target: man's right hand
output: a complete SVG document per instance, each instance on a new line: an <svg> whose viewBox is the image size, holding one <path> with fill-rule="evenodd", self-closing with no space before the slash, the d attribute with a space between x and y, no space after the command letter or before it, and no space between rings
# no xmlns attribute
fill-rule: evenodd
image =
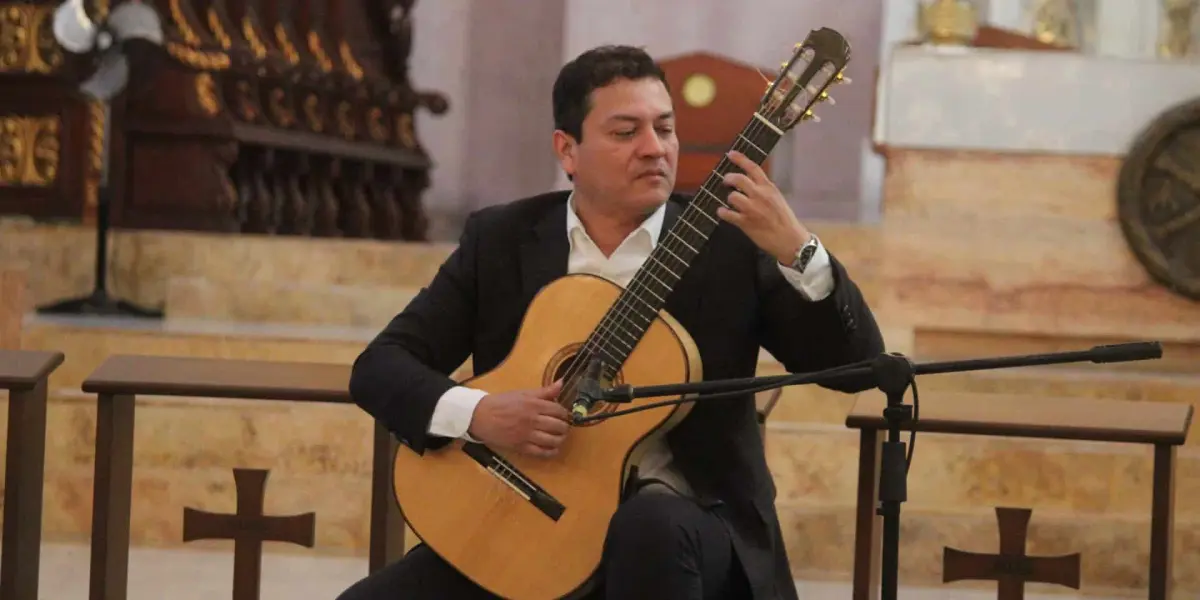
<svg viewBox="0 0 1200 600"><path fill-rule="evenodd" d="M468 432L470 436L490 446L512 450L539 457L551 457L556 455L569 429L568 421L570 414L566 408L557 403L556 398L562 389L562 380L544 388L532 390L522 390L488 395L480 400L474 411Z"/></svg>

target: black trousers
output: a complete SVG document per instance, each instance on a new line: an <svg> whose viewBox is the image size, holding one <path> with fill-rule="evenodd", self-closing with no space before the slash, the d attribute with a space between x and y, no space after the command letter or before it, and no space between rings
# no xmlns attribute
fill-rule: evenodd
<svg viewBox="0 0 1200 600"><path fill-rule="evenodd" d="M734 552L729 534L721 521L690 499L649 486L622 503L610 523L603 553L599 585L587 600L738 600L750 598L749 586ZM336 600L491 600L497 597L477 587L424 545L418 545L400 560L363 579L344 592Z"/></svg>

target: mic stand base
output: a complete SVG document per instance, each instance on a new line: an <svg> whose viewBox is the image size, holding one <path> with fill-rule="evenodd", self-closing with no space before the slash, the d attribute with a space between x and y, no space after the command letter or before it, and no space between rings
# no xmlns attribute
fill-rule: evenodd
<svg viewBox="0 0 1200 600"><path fill-rule="evenodd" d="M110 200L108 195L112 192L108 186L101 186L98 192L95 259L93 289L90 295L63 300L37 309L38 314L58 315L152 318L161 320L163 312L141 307L129 302L113 298L107 290L107 276L109 256L108 245Z"/></svg>
<svg viewBox="0 0 1200 600"><path fill-rule="evenodd" d="M94 289L91 295L70 299L63 300L56 303L38 308L38 314L53 315L99 316L110 317L131 317L159 319L163 317L163 312L144 308L123 300L112 298L104 289Z"/></svg>

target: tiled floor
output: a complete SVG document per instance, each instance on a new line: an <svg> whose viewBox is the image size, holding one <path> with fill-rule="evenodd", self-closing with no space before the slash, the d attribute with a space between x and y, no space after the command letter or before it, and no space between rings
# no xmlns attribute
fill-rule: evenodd
<svg viewBox="0 0 1200 600"><path fill-rule="evenodd" d="M129 600L228 600L231 596L232 553L197 550L151 550L134 548L130 555ZM302 555L268 554L264 556L262 571L263 579L261 600L292 599L333 600L344 589L366 573L365 559L313 558ZM81 545L45 545L42 555L40 600L59 600L86 599L88 582L88 547ZM949 586L941 589L902 589L898 597L904 600L993 600L996 596L995 591L969 591ZM798 582L801 600L844 600L849 598L849 586L839 584ZM1042 595L1026 594L1027 600L1078 600L1086 597L1068 594ZM1087 596L1088 600L1117 600L1106 597Z"/></svg>

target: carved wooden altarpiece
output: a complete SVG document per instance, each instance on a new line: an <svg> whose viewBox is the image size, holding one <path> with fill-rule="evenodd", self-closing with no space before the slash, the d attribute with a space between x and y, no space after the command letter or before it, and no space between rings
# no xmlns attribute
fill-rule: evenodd
<svg viewBox="0 0 1200 600"><path fill-rule="evenodd" d="M407 77L413 31L411 12L415 0L147 0L160 12L166 36L162 57L144 80L134 79L112 106L111 182L113 195L112 218L115 227L420 240L425 238L426 218L419 199L429 183L430 159L417 138L413 117L420 108L441 115L449 106L444 96L416 91ZM67 217L80 217L86 187L97 179L102 113L79 99L72 86L61 78L45 78L38 93L28 78L20 80L18 96L29 96L22 107L38 107L64 121L57 129L29 109L9 129L18 129L34 150L20 153L15 167L0 170L25 191L57 176L56 201L33 200L34 192L24 192L24 199L0 204L0 212ZM25 39L24 72L38 74L63 60L47 24L58 1L40 3L0 4L0 16L27 10ZM91 0L88 11L95 19L107 11L108 0ZM47 155L60 156L55 170L45 165ZM0 76L7 59L0 51Z"/></svg>

